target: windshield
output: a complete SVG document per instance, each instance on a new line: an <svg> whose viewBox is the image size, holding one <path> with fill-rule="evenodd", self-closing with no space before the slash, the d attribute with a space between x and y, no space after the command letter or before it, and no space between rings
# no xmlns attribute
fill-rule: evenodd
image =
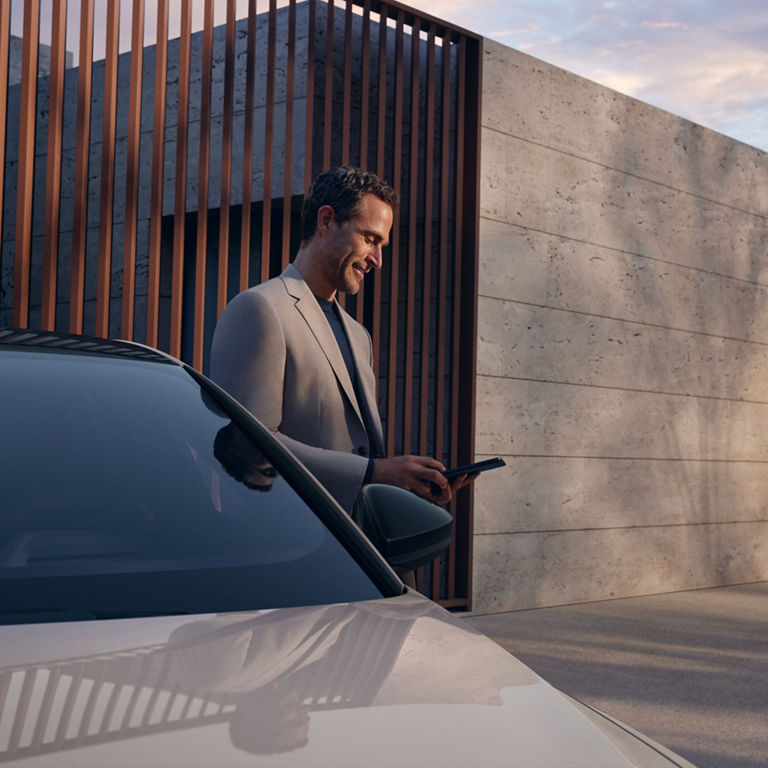
<svg viewBox="0 0 768 768"><path fill-rule="evenodd" d="M368 576L274 467L258 445L205 399L198 384L178 365L26 350L4 350L0 359L0 566L0 622L51 621L177 613L201 613L363 600L382 596Z"/></svg>

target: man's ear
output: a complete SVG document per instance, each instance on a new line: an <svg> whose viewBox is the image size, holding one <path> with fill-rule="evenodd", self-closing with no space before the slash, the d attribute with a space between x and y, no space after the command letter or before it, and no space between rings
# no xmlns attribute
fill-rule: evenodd
<svg viewBox="0 0 768 768"><path fill-rule="evenodd" d="M331 205L326 204L319 208L317 214L317 230L322 233L327 232L331 223L335 218L335 212Z"/></svg>

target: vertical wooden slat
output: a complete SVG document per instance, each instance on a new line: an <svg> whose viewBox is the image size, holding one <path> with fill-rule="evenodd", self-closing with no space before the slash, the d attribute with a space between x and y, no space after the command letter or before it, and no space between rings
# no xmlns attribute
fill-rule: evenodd
<svg viewBox="0 0 768 768"><path fill-rule="evenodd" d="M306 95L305 130L305 153L304 186L305 195L312 182L313 176L313 164L314 104L315 57L315 49L314 44L316 21L316 0L308 0L308 32L307 55Z"/></svg>
<svg viewBox="0 0 768 768"><path fill-rule="evenodd" d="M409 166L409 195L408 200L409 210L406 297L406 322L404 364L404 430L403 449L406 454L415 450L412 441L413 397L413 375L416 261L423 262L424 255L418 260L417 247L417 238L419 203L419 178L421 174L421 160L419 126L420 74L420 20L415 17L411 34L411 100Z"/></svg>
<svg viewBox="0 0 768 768"><path fill-rule="evenodd" d="M186 227L186 202L190 73L191 41L191 3L183 1L181 9L179 55L179 74L177 116L176 175L175 180L174 209L173 258L171 285L170 353L177 358L181 355L183 302L183 282Z"/></svg>
<svg viewBox="0 0 768 768"><path fill-rule="evenodd" d="M324 111L323 134L323 166L322 170L326 170L331 166L332 150L333 93L334 55L334 0L327 0L326 37L325 71Z"/></svg>
<svg viewBox="0 0 768 768"><path fill-rule="evenodd" d="M427 68L426 117L424 144L424 208L423 241L422 302L420 364L419 435L419 453L423 455L428 451L428 419L430 395L429 381L432 297L431 292L432 258L432 226L433 210L435 103L435 38L434 25L431 25L428 33L427 48ZM440 447L435 445L435 457L440 458Z"/></svg>
<svg viewBox="0 0 768 768"><path fill-rule="evenodd" d="M462 258L461 287L462 318L460 343L463 361L459 372L462 407L458 424L458 430L462 440L462 463L474 459L475 443L475 407L477 318L478 250L479 192L480 179L479 169L481 110L479 88L467 88L467 83L480 83L482 61L479 41L461 36L462 53L459 74L464 88L462 113L465 120L463 142L456 144L463 155L460 178L464 188L461 212L462 236L457 242L461 253L473 256ZM471 491L467 489L459 493L462 514L459 518L458 535L463 547L457 553L456 568L469 599L471 595L472 567L473 504Z"/></svg>
<svg viewBox="0 0 768 768"><path fill-rule="evenodd" d="M442 460L449 460L444 455L444 415L447 407L445 389L446 343L450 337L446 329L447 315L447 282L449 266L449 252L448 225L450 213L450 150L451 108L451 40L447 34L443 39L441 50L442 84L441 117L441 147L439 237L439 252L441 257L439 262L438 321L436 332L436 388L435 403L436 423L435 434L436 456ZM452 598L455 594L455 573L452 565L455 552L455 536L448 551L447 586L448 596ZM455 249L453 258L458 258L459 254ZM451 504L451 510L455 511L455 504Z"/></svg>
<svg viewBox="0 0 768 768"><path fill-rule="evenodd" d="M164 159L168 41L168 0L158 0L157 11L153 124L153 145L150 220L149 259L147 293L147 322L146 343L154 348L158 345L159 321L160 268L162 256L162 226L163 204Z"/></svg>
<svg viewBox="0 0 768 768"><path fill-rule="evenodd" d="M370 45L370 0L364 0L363 7L361 51L361 87L360 126L359 167L367 170L368 164L369 109ZM357 297L355 315L358 322L363 323L365 304L365 291L361 291ZM379 279L379 270L374 270L371 274L370 280L374 281L374 292ZM378 307L378 302L373 305Z"/></svg>
<svg viewBox="0 0 768 768"><path fill-rule="evenodd" d="M451 465L455 466L459 464L459 455L461 440L459 432L460 373L461 351L461 282L462 270L460 245L463 235L462 231L463 189L461 181L463 177L463 154L460 149L464 136L465 125L464 116L465 87L463 79L465 64L465 47L459 42L457 46L459 51L459 68L456 85L457 97L456 145L459 149L456 154L456 183L454 200L455 212L454 239L456 253L453 268L452 346L451 395ZM459 528L461 509L460 499L455 498L450 507L455 521L455 531ZM457 534L455 533L448 553L452 562L456 563L456 552ZM455 574L452 582L455 590Z"/></svg>
<svg viewBox="0 0 768 768"><path fill-rule="evenodd" d="M268 49L267 84L264 139L265 143L264 171L263 207L261 257L261 281L267 280L270 274L272 179L272 163L274 123L275 89L276 24L277 8L276 0L270 0L269 7L268 36Z"/></svg>
<svg viewBox="0 0 768 768"><path fill-rule="evenodd" d="M348 165L350 156L351 101L352 63L352 38L353 0L346 0L345 19L344 51L342 113L341 164Z"/></svg>
<svg viewBox="0 0 768 768"><path fill-rule="evenodd" d="M387 25L388 11L386 6L382 5L379 10L378 67L377 75L378 79L376 173L383 178L387 175L385 163L386 157L386 111L387 79ZM374 274L374 285L373 294L374 308L371 333L373 341L374 373L378 382L380 359L381 325L381 311L382 277L378 269ZM397 233L393 223L393 230L390 238L393 243ZM390 259L392 259L392 249L390 248Z"/></svg>
<svg viewBox="0 0 768 768"><path fill-rule="evenodd" d="M285 151L282 238L282 253L281 264L283 270L289 262L291 254L291 206L292 196L293 132L295 69L296 35L296 0L290 0L289 7L288 34L288 44L286 68L286 103L285 126Z"/></svg>
<svg viewBox="0 0 768 768"><path fill-rule="evenodd" d="M247 29L246 72L246 86L243 149L242 184L242 203L240 245L239 290L243 291L248 287L250 254L251 228L253 149L253 139L255 88L257 16L257 0L249 0Z"/></svg>
<svg viewBox="0 0 768 768"><path fill-rule="evenodd" d="M386 106L387 85L388 81L387 74L387 46L388 6L382 5L379 12L378 68L378 93L377 116L377 149L376 160L377 174L384 178L387 174L386 165L386 127L387 123Z"/></svg>
<svg viewBox="0 0 768 768"><path fill-rule="evenodd" d="M462 38L457 45L459 51L457 81L457 122L456 133L457 137L456 176L457 180L455 202L456 217L455 222L455 243L459 252L459 245L463 239L463 220L462 213L464 205L464 187L462 183L464 171L464 154L461 150L465 137L465 114L466 90L464 78L466 67L466 47ZM456 258L454 265L454 302L453 313L454 373L453 377L454 395L454 403L458 403L459 397L460 378L458 368L461 350L461 295L462 259ZM454 438L453 444L452 461L458 463L460 446L458 432L459 408L454 408L454 423L451 428Z"/></svg>
<svg viewBox="0 0 768 768"><path fill-rule="evenodd" d="M139 169L141 128L141 103L143 76L144 18L145 11L144 0L133 0L132 31L128 126L124 244L121 337L125 339L133 339L134 327L135 273L138 221Z"/></svg>
<svg viewBox="0 0 768 768"><path fill-rule="evenodd" d="M456 86L457 117L456 122L456 185L454 198L455 214L454 234L455 254L453 269L452 340L451 401L451 439L450 443L451 465L458 465L461 445L461 436L459 432L459 411L458 404L461 398L460 375L461 353L461 287L462 263L460 245L462 238L463 187L461 181L463 177L463 154L460 149L464 137L465 123L464 119L465 85L463 79L465 52L460 40L456 44L459 59ZM449 589L453 597L457 589L457 577L456 569L459 529L463 522L461 518L464 511L461 498L456 497L451 504L451 512L454 518L454 536L448 551L448 557L453 566L449 579Z"/></svg>
<svg viewBox="0 0 768 768"><path fill-rule="evenodd" d="M422 276L422 303L419 388L419 453L423 455L428 452L429 403L431 399L430 376L430 350L432 297L431 293L432 257L432 234L434 153L435 65L435 40L434 25L431 25L428 33L427 50L427 81L426 104L425 147L423 248L424 256ZM431 597L435 599L439 598L440 577L440 559L436 558L432 563L431 586ZM434 444L434 456L441 460L440 447Z"/></svg>
<svg viewBox="0 0 768 768"><path fill-rule="evenodd" d="M108 4L106 36L106 46L101 176L99 246L97 284L97 303L95 332L97 336L108 336L111 284L113 207L114 199L114 173L116 126L117 80L119 40L120 0Z"/></svg>
<svg viewBox="0 0 768 768"><path fill-rule="evenodd" d="M474 457L474 396L476 305L475 295L477 259L457 258L454 267L453 377L452 396L452 458L457 464L469 461ZM476 228L478 189L479 95L476 90L470 92L466 85L479 77L479 54L476 49L470 62L468 52L468 40L462 35L459 39L459 60L457 76L457 101L456 216L455 239L458 254L476 252ZM473 510L471 492L461 491L454 502L455 532L455 544L450 551L455 568L456 594L469 600L471 595ZM459 409L454 406L460 401L467 406ZM459 588L467 593L459 595Z"/></svg>
<svg viewBox="0 0 768 768"><path fill-rule="evenodd" d="M24 6L22 60L21 102L19 124L19 154L18 158L16 226L13 295L13 324L17 327L28 327L31 254L32 220L34 194L34 162L36 115L37 72L39 30L39 2L26 2Z"/></svg>
<svg viewBox="0 0 768 768"><path fill-rule="evenodd" d="M72 253L69 332L74 333L82 333L83 327L85 260L87 237L87 216L91 106L94 12L93 0L81 0L77 124L74 195Z"/></svg>
<svg viewBox="0 0 768 768"><path fill-rule="evenodd" d="M8 82L10 33L10 15L11 7L10 3L0 3L0 245L2 241L2 236L4 229L4 202L5 168L6 124L7 112Z"/></svg>
<svg viewBox="0 0 768 768"><path fill-rule="evenodd" d="M333 0L328 0L329 7L329 20L327 53L330 49L330 68L328 58L326 58L326 113L325 136L327 161L324 167L328 168L333 162L333 151L336 151L342 165L349 165L351 85L351 49L352 41L351 28L353 0L346 0L345 9L345 26L343 50L341 136L334 141L333 130L333 75L334 71L333 52L335 45L335 25L333 19ZM338 293L336 299L343 308L350 309L350 297L344 293ZM362 290L355 298L356 305L362 302ZM329 104L328 97L329 93L331 94Z"/></svg>
<svg viewBox="0 0 768 768"><path fill-rule="evenodd" d="M204 337L208 210L209 161L210 141L211 99L213 33L213 0L205 0L204 13L202 71L202 83L198 180L195 288L194 328L193 333L193 367L202 371L204 351Z"/></svg>
<svg viewBox="0 0 768 768"><path fill-rule="evenodd" d="M228 294L228 276L229 254L232 151L234 96L235 34L235 0L227 0L227 8L225 32L224 95L222 145L221 170L221 189L219 219L218 270L217 293L217 319L226 306Z"/></svg>
<svg viewBox="0 0 768 768"><path fill-rule="evenodd" d="M396 411L398 331L398 302L399 262L400 250L399 245L400 215L398 211L394 217L391 241L390 304L389 320L387 402L387 425L386 446L388 455L392 455L395 449ZM395 190L399 190L402 173L402 130L403 108L403 81L404 11L400 8L397 14L395 68L395 81L394 136L392 184ZM403 447L407 444L404 436Z"/></svg>
<svg viewBox="0 0 768 768"><path fill-rule="evenodd" d="M371 0L363 0L361 52L361 96L360 121L359 168L368 169L369 133L369 122L370 96L369 92L370 80L370 22Z"/></svg>
<svg viewBox="0 0 768 768"><path fill-rule="evenodd" d="M49 102L45 214L43 256L43 275L41 317L41 329L53 330L55 326L57 287L57 271L59 236L61 172L62 135L66 38L67 2L65 0L53 4L51 23L51 63L49 83Z"/></svg>

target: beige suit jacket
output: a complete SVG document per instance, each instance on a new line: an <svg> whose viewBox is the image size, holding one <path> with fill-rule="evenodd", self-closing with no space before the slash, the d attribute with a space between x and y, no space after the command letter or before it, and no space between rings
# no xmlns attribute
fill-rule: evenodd
<svg viewBox="0 0 768 768"><path fill-rule="evenodd" d="M368 466L368 458L381 452L383 437L376 403L371 340L366 330L342 309L340 313L356 366L364 407L369 409L374 434L369 437L348 371L328 321L310 289L293 265L289 265L280 276L240 293L225 309L216 327L212 346L210 376L278 436L319 479L350 514Z"/></svg>

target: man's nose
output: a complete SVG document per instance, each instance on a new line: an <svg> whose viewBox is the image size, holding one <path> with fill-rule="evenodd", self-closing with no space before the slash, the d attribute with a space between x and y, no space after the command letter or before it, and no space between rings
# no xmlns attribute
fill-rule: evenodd
<svg viewBox="0 0 768 768"><path fill-rule="evenodd" d="M369 254L369 260L375 268L381 268L383 262L382 255L382 246L378 244L374 245L372 250Z"/></svg>

